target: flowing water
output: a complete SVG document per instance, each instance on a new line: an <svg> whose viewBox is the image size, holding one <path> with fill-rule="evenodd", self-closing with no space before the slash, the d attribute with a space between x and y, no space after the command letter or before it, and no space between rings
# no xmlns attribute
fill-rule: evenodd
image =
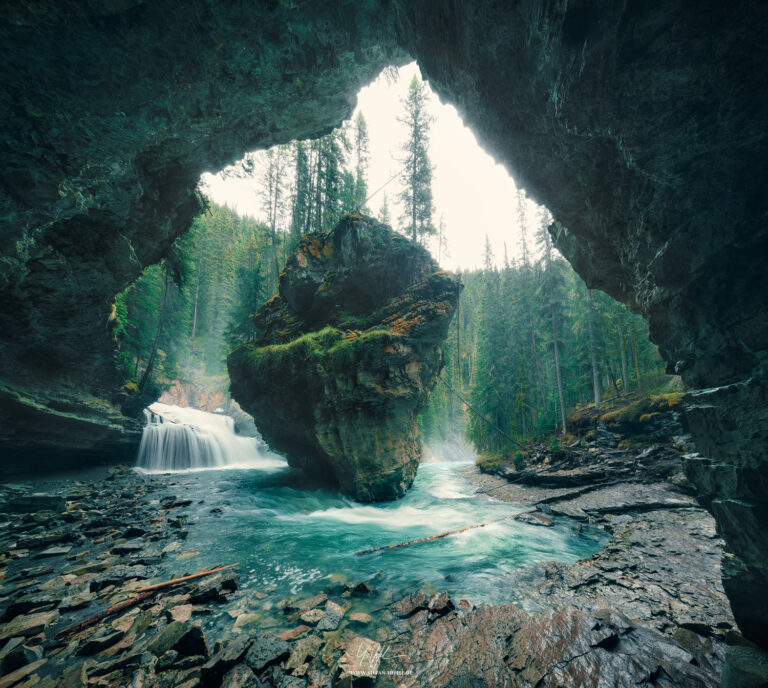
<svg viewBox="0 0 768 688"><path fill-rule="evenodd" d="M235 435L234 420L229 416L157 402L144 409L145 424L137 461L137 468L147 473L158 473L228 468L262 466L270 461L275 462L275 458L264 442L257 438Z"/></svg>
<svg viewBox="0 0 768 688"><path fill-rule="evenodd" d="M570 519L557 519L554 527L533 526L509 519L438 540L356 557L357 551L434 535L473 524L494 520L525 509L476 492L470 474L471 462L436 462L421 465L413 487L402 500L374 505L358 503L339 494L333 486L322 485L289 468L283 459L265 449L263 444L242 442L246 454L224 454L224 460L210 464L214 467L248 465L248 469L193 471L200 463L187 464L175 455L165 457L148 454L150 443L142 444L141 465L159 472L184 463L185 472L168 476L151 476L146 479L162 482L162 492L194 501L184 512L188 514L187 535L167 572L184 573L219 564L239 562L243 589L268 593L276 599L293 594L310 595L323 589L332 581L374 580L376 589L391 588L404 594L418 587L450 591L457 598L465 597L475 604L512 602L515 592L503 583L508 573L519 566L543 560L574 561L594 553L606 540L600 531L582 529ZM180 446L154 436L151 447ZM205 435L199 427L193 431L199 439ZM226 419L218 417L206 429ZM233 440L220 446L234 447ZM147 431L157 431L152 423Z"/></svg>

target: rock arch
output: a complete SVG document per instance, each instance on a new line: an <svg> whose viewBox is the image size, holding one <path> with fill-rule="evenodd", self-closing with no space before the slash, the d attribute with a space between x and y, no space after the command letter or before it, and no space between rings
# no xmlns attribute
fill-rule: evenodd
<svg viewBox="0 0 768 688"><path fill-rule="evenodd" d="M768 646L768 455L768 386L765 375L768 329L763 261L768 252L766 179L768 94L764 88L768 15L760 3L604 1L468 0L225 3L214 0L77 0L67 4L38 0L0 9L2 108L0 203L0 405L5 417L0 433L4 456L78 454L130 445L134 430L121 412L128 402L113 364L109 330L110 300L148 264L156 262L199 209L194 189L200 172L221 167L250 148L321 134L348 115L355 92L385 66L416 57L437 93L455 104L486 147L510 167L531 195L553 210L555 242L589 284L605 290L644 314L667 361L692 387L690 419L700 453L688 461L688 471L717 520L731 550L724 563L725 586L743 631L755 641Z"/></svg>

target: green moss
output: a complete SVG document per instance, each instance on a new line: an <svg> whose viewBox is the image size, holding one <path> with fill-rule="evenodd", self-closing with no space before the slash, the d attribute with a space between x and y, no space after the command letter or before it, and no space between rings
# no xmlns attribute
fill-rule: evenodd
<svg viewBox="0 0 768 688"><path fill-rule="evenodd" d="M245 368L250 374L258 378L280 379L284 376L294 376L300 374L308 366L319 366L324 374L331 376L349 370L350 366L361 363L369 364L373 358L381 355L383 348L393 340L399 338L397 334L385 329L375 329L363 332L357 331L344 332L329 326L319 331L304 334L287 343L258 347L251 345L244 345L233 351L231 357L236 366Z"/></svg>

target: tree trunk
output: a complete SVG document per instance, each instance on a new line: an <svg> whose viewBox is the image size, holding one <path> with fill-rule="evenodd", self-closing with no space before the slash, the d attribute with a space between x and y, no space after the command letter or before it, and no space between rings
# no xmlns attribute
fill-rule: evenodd
<svg viewBox="0 0 768 688"><path fill-rule="evenodd" d="M165 313L167 299L169 279L167 269L165 272L165 280L163 297L159 315L157 328L152 350L148 363L141 380L139 384L139 391L143 392L152 370L158 349Z"/></svg>
<svg viewBox="0 0 768 688"><path fill-rule="evenodd" d="M193 318L193 324L191 338L194 339L196 335L196 331L198 318L198 304L199 298L200 276L200 260L198 260L197 271L197 275L195 295Z"/></svg>
<svg viewBox="0 0 768 688"><path fill-rule="evenodd" d="M597 356L594 329L593 320L593 306L591 290L587 288L587 298L588 308L587 315L590 350L593 377L594 399L594 405L596 410L600 410L602 388L597 360Z"/></svg>
<svg viewBox="0 0 768 688"><path fill-rule="evenodd" d="M550 306L553 331L555 366L556 376L558 391L562 429L564 435L567 431L567 427L562 379L560 364L559 344L557 337L557 322L554 307Z"/></svg>
<svg viewBox="0 0 768 688"><path fill-rule="evenodd" d="M627 369L625 355L625 346L623 330L623 326L620 322L618 326L619 346L619 353L622 377L622 389L624 392L628 391L629 387L627 376Z"/></svg>

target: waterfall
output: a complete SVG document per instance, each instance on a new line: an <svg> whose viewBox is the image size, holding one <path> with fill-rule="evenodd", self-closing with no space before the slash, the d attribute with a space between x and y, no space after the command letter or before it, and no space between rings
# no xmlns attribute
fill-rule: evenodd
<svg viewBox="0 0 768 688"><path fill-rule="evenodd" d="M271 452L260 438L240 436L234 433L234 420L228 416L156 402L144 410L145 424L138 455L137 468L148 473L161 473L222 468L228 467L272 469L285 466L285 462Z"/></svg>

